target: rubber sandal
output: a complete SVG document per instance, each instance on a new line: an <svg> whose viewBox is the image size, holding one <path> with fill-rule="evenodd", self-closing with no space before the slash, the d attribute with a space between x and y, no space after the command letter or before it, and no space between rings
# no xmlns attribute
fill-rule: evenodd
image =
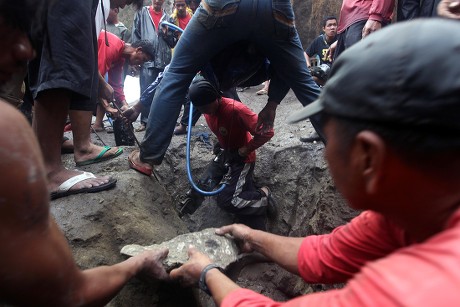
<svg viewBox="0 0 460 307"><path fill-rule="evenodd" d="M151 176L153 171L153 168L146 167L135 163L132 157L137 151L133 151L128 157L129 167L134 170L142 174L147 176Z"/></svg>
<svg viewBox="0 0 460 307"><path fill-rule="evenodd" d="M104 155L113 147L108 146L104 146L102 150L96 158L78 162L76 162L76 166L83 166L101 162L109 160L118 156L122 154L123 153L123 149L119 147L116 153L108 155Z"/></svg>
<svg viewBox="0 0 460 307"><path fill-rule="evenodd" d="M83 172L82 174L72 177L61 184L58 188L58 190L50 193L51 200L76 194L87 193L94 193L106 190L113 188L116 184L117 180L111 177L108 182L104 184L98 186L94 186L89 188L83 188L76 190L70 190L74 185L87 179L96 178L94 174L87 172Z"/></svg>

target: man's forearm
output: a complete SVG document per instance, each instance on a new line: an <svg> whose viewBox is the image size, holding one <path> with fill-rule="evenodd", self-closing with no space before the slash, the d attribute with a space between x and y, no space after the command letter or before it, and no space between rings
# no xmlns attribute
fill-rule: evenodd
<svg viewBox="0 0 460 307"><path fill-rule="evenodd" d="M302 242L304 238L293 238L280 236L257 230L251 230L248 235L247 239L254 250L264 255L287 270L298 275L299 274L297 257Z"/></svg>
<svg viewBox="0 0 460 307"><path fill-rule="evenodd" d="M143 259L138 257L132 257L123 262L110 266L104 266L86 270L82 272L81 281L80 286L75 294L76 301L81 302L91 302L91 304L84 304L81 306L102 306L109 302L121 289L129 280L138 274L142 266Z"/></svg>
<svg viewBox="0 0 460 307"><path fill-rule="evenodd" d="M236 284L223 273L216 269L211 269L206 275L206 283L208 287L212 294L212 296L217 305L220 306L224 298L231 292L235 290L241 288Z"/></svg>

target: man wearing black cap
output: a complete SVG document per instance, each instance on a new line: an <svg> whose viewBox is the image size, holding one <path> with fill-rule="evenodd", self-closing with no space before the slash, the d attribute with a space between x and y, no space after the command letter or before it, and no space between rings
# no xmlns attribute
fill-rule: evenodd
<svg viewBox="0 0 460 307"><path fill-rule="evenodd" d="M271 212L274 205L268 187L256 188L254 182L253 175L256 157L255 150L271 139L274 134L273 128L265 132L256 130L258 117L255 113L242 103L233 99L222 97L217 89L208 81L198 77L191 85L189 91L190 100L193 104L204 116L209 127L217 137L220 147L216 151L216 157L209 165L205 175L200 181L200 187L211 190L217 186L226 174L230 175L225 187L217 196L217 204L223 209L236 215L241 223L248 225L256 229L265 229L265 222L269 207ZM181 208L183 213L192 213L203 199L193 190L188 193L190 198L195 203L183 203L189 208Z"/></svg>
<svg viewBox="0 0 460 307"><path fill-rule="evenodd" d="M301 275L307 283L347 283L344 288L307 295L282 304L276 304L270 299L252 291L240 288L216 268L207 257L191 248L189 262L171 272L171 276L191 282L201 280L200 287L211 292L216 303L228 306L458 306L460 299L460 68L451 64L460 61L460 24L455 21L430 19L401 23L381 30L344 52L332 68L330 78L318 100L291 117L293 123L322 111L325 117L325 132L328 140L325 153L335 185L352 207L364 211L349 223L336 229L330 234L300 238L289 238L254 230L242 225L229 225L216 230L219 235L229 234L242 244L244 252L257 251L289 271ZM438 34L449 32L454 34L448 41ZM436 69L431 69L431 63L436 63Z"/></svg>

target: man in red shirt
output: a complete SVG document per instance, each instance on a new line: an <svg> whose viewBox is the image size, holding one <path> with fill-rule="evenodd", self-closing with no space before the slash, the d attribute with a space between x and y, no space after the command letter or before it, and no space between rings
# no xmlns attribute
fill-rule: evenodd
<svg viewBox="0 0 460 307"><path fill-rule="evenodd" d="M204 255L194 249L190 249L190 261L169 274L174 278L181 278L192 283L200 280L200 287L211 292L215 301L222 306L456 306L460 303L460 102L460 69L451 63L460 61L460 24L456 20L428 19L397 24L374 34L343 53L331 70L331 75L318 100L289 118L292 123L303 120L318 112L323 112L327 141L325 155L336 186L353 208L364 211L349 223L336 229L330 234L297 238L289 238L251 229L242 225L231 225L218 229L217 234L230 234L240 243L244 252L257 251L289 271L302 276L305 281L313 283L347 282L344 288L302 296L283 303L276 302L258 293L241 288L229 279ZM447 41L438 33L456 33ZM434 61L438 69L429 69Z"/></svg>
<svg viewBox="0 0 460 307"><path fill-rule="evenodd" d="M150 41L144 40L139 40L132 44L127 44L115 35L109 32L102 31L98 39L98 67L99 73L103 76L108 72L108 82L112 87L114 91L114 98L119 107L123 109L128 107L123 90L123 68L126 59L129 65L140 65L153 59L155 50L153 45ZM106 99L100 98L101 104L98 105L96 120L93 127L96 131L104 129L103 122L104 113L108 112L115 116L119 115L117 109L110 107L109 103Z"/></svg>
<svg viewBox="0 0 460 307"><path fill-rule="evenodd" d="M392 15L394 10L395 2L394 0L372 0L368 1L354 0L343 0L339 20L337 31L337 42L333 43L330 48L330 55L336 59L343 51L367 36L368 35L380 29L391 22Z"/></svg>
<svg viewBox="0 0 460 307"><path fill-rule="evenodd" d="M185 0L175 0L174 3L174 8L175 8L171 16L171 19L174 24L178 26L184 31L191 18L193 14L190 8L188 10Z"/></svg>
<svg viewBox="0 0 460 307"><path fill-rule="evenodd" d="M241 223L245 224L257 229L265 229L265 222L268 209L274 209L269 189L266 187L256 188L253 178L254 169L256 158L255 150L263 145L273 137L274 133L273 128L266 132L256 131L258 116L246 106L240 102L229 98L221 97L220 93L210 82L203 79L198 79L192 83L189 89L190 100L205 117L207 123L212 132L217 136L219 144L216 150L216 156L209 165L205 175L200 181L201 188L212 191L226 175L230 177L225 180L227 186L217 195L217 205L227 211L236 215ZM180 213L192 213L201 203L202 199L194 189L188 193L191 202L185 202L186 207L181 208Z"/></svg>

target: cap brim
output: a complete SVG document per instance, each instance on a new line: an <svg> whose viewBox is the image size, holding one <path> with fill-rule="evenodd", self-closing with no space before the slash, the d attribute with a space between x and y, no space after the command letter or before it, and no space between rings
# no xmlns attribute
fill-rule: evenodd
<svg viewBox="0 0 460 307"><path fill-rule="evenodd" d="M294 112L288 116L287 121L287 123L292 124L296 123L318 113L322 111L324 107L323 106L322 100L318 99L313 102L302 109L298 111Z"/></svg>

